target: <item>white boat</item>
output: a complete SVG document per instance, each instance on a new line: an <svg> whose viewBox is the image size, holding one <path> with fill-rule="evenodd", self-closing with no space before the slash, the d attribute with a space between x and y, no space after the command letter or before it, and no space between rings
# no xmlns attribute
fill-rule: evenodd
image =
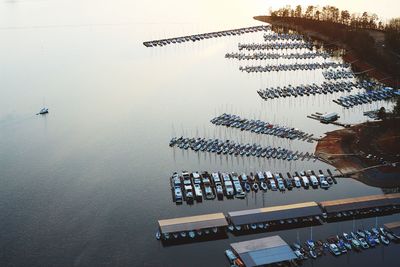
<svg viewBox="0 0 400 267"><path fill-rule="evenodd" d="M188 236L189 234L189 237L193 239L195 236L195 232L193 231L189 231Z"/></svg>
<svg viewBox="0 0 400 267"><path fill-rule="evenodd" d="M160 231L157 231L155 236L157 240L160 240L161 236L161 235Z"/></svg>
<svg viewBox="0 0 400 267"><path fill-rule="evenodd" d="M47 114L49 112L48 109L49 108L43 107L39 112L38 114L42 114L40 115Z"/></svg>

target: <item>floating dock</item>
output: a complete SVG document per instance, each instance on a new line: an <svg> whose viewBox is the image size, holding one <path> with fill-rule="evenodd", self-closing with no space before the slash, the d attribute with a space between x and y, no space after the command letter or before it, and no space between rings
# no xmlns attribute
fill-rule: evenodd
<svg viewBox="0 0 400 267"><path fill-rule="evenodd" d="M304 218L305 219L313 218L316 216L322 216L322 211L319 206L316 202L307 202L295 204L261 208L248 210L229 212L227 216L229 222L235 226L241 225L245 225L263 223L279 223L283 220L294 220L302 222Z"/></svg>
<svg viewBox="0 0 400 267"><path fill-rule="evenodd" d="M174 239L178 241L186 238L186 234L190 236L189 240L194 240L201 237L207 231L210 238L222 233L226 233L226 229L234 233L243 234L253 231L267 231L272 230L278 226L281 228L289 228L304 227L304 222L308 226L310 225L327 223L339 220L351 220L355 218L381 216L400 212L400 192L395 194L377 195L342 199L330 201L314 202L309 202L255 209L229 212L225 215L220 213L170 219L158 221L162 241Z"/></svg>
<svg viewBox="0 0 400 267"><path fill-rule="evenodd" d="M267 237L263 238L240 242L230 244L231 248L245 266L248 267L264 266L270 264L293 260L297 258L293 251L290 247L281 237L276 235L276 236Z"/></svg>
<svg viewBox="0 0 400 267"><path fill-rule="evenodd" d="M174 233L181 235L181 233L188 233L189 236L192 231L194 235L198 231L202 231L215 234L222 231L225 232L228 225L225 215L222 213L213 213L215 214L210 214L178 218L161 220L158 221L159 228L162 235L163 239L167 239L171 238Z"/></svg>
<svg viewBox="0 0 400 267"><path fill-rule="evenodd" d="M262 26L257 26L241 28L236 29L213 32L184 36L165 39L154 40L150 41L143 42L143 45L147 47L165 46L166 45L186 42L193 41L193 42L198 41L205 39L237 35L241 35L243 34L261 31L266 31L270 29L270 26L264 25L260 25Z"/></svg>

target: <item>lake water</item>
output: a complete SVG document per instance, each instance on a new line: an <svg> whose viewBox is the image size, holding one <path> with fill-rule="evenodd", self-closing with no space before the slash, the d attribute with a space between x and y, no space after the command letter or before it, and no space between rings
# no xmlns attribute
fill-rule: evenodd
<svg viewBox="0 0 400 267"><path fill-rule="evenodd" d="M295 127L319 136L338 127L320 124L305 117L317 111L337 111L343 122L360 122L366 119L361 112L382 106L390 107L391 103L376 103L346 110L331 101L342 94L280 99L266 102L257 95L256 90L270 86L280 86L323 82L321 70L255 74L242 73L237 69L248 62L224 59L225 53L237 51L237 42L262 42L262 32L237 37L221 38L160 48L147 48L142 45L143 41L180 35L258 25L251 17L262 13L260 1L249 7L246 1L224 1L214 6L209 2L195 4L178 1L137 3L129 1L62 1L31 0L27 1L4 1L0 3L0 215L0 266L229 266L223 251L233 242L276 234L293 243L298 235L303 241L311 235L310 228L237 237L216 241L164 247L154 237L159 219L311 201L315 201L382 193L381 189L367 186L357 181L344 179L329 190L296 190L283 194L275 192L252 194L245 200L206 201L201 204L176 206L172 201L168 178L175 170L247 172L261 170L290 172L308 169L325 169L330 166L318 162L270 160L232 157L172 149L167 145L173 135L216 137L313 152L315 144L247 133L212 125L208 120L225 112ZM337 258L329 256L306 262L305 266L378 266L396 266L399 247L393 245ZM353 221L313 227L314 238L322 238L352 229ZM371 227L377 222L373 218L355 221L355 227ZM398 215L377 218L379 224L400 219ZM34 115L45 104L51 112L45 116Z"/></svg>

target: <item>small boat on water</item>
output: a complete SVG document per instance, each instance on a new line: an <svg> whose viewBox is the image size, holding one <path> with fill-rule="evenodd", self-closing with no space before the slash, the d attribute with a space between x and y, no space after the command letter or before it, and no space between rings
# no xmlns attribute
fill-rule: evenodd
<svg viewBox="0 0 400 267"><path fill-rule="evenodd" d="M387 239L384 235L380 235L380 239L383 244L388 245L389 245L390 242L389 239Z"/></svg>
<svg viewBox="0 0 400 267"><path fill-rule="evenodd" d="M255 182L252 187L255 192L257 192L259 189L258 183Z"/></svg>
<svg viewBox="0 0 400 267"><path fill-rule="evenodd" d="M262 182L261 181L260 186L263 191L267 191L268 187L266 182Z"/></svg>
<svg viewBox="0 0 400 267"><path fill-rule="evenodd" d="M161 235L160 231L157 231L155 236L157 240L160 240L161 236Z"/></svg>
<svg viewBox="0 0 400 267"><path fill-rule="evenodd" d="M44 107L36 114L39 115L39 114L42 115L47 114L49 112L48 109L49 108Z"/></svg>
<svg viewBox="0 0 400 267"><path fill-rule="evenodd" d="M193 231L189 231L189 236L190 238L194 238L196 235Z"/></svg>

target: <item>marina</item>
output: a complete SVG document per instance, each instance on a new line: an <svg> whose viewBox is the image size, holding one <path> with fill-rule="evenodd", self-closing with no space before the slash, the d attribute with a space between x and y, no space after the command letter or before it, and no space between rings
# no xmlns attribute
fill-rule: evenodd
<svg viewBox="0 0 400 267"><path fill-rule="evenodd" d="M352 71L348 69L337 69L335 70L327 70L322 73L325 79L328 80L349 79L355 78L355 77Z"/></svg>
<svg viewBox="0 0 400 267"><path fill-rule="evenodd" d="M271 135L292 140L296 139L311 142L313 142L315 139L312 134L308 134L298 129L285 126L282 126L259 120L248 119L242 118L236 115L228 114L225 113L212 119L211 121L214 125L218 125L240 129L242 131L248 131L253 132L258 134L262 134Z"/></svg>
<svg viewBox="0 0 400 267"><path fill-rule="evenodd" d="M310 170L291 173L287 172L285 177L282 173L267 171L250 172L249 174L243 173L239 174L235 172L230 173L218 172L190 172L184 171L180 173L174 172L170 179L171 190L173 201L177 204L182 204L185 200L189 205L195 202L200 203L204 200L212 200L216 198L219 200L236 198L239 199L245 199L250 192L258 192L277 191L281 192L290 191L293 189L328 189L334 184L338 184L334 174L328 169L326 175L321 169L317 172Z"/></svg>
<svg viewBox="0 0 400 267"><path fill-rule="evenodd" d="M231 244L229 249L224 252L233 266L244 266L248 267L263 266L267 264L280 263L285 262L291 266L296 266L301 265L303 261L316 258L330 254L336 257L348 254L352 252L359 253L369 249L372 249L378 246L387 246L394 243L399 244L400 238L394 231L398 228L398 222L386 224L383 227L374 227L370 229L360 229L348 233L344 232L337 235L326 238L326 240L316 240L309 239L301 243L294 243L290 246L279 236L274 236L240 242Z"/></svg>
<svg viewBox="0 0 400 267"><path fill-rule="evenodd" d="M335 68L347 68L349 64L345 63L328 62L324 62L322 63L303 63L285 64L271 65L267 65L261 66L263 65L255 66L240 66L239 69L240 71L249 73L258 72L268 72L291 71L295 71L299 70L304 71L308 71L320 69Z"/></svg>
<svg viewBox="0 0 400 267"><path fill-rule="evenodd" d="M302 85L294 86L290 85L282 87L271 88L261 89L257 91L260 97L265 100L286 97L300 97L314 95L328 94L332 94L336 92L350 92L355 89L361 89L363 85L360 83L349 81L330 82L325 81L320 85L315 84L306 85Z"/></svg>
<svg viewBox="0 0 400 267"><path fill-rule="evenodd" d="M240 35L262 31L267 31L270 27L262 24L261 26L257 26L241 28L229 30L214 32L198 34L191 35L172 38L149 41L143 42L143 45L147 47L155 47L159 46L160 47L168 45L175 44L183 43L192 41L193 42L200 41L206 39L214 38L231 36Z"/></svg>
<svg viewBox="0 0 400 267"><path fill-rule="evenodd" d="M263 36L265 41L278 41L276 40L283 41L289 41L287 40L294 41L299 41L304 40L304 36L300 34L288 33L265 33Z"/></svg>
<svg viewBox="0 0 400 267"><path fill-rule="evenodd" d="M354 106L366 104L378 101L386 100L400 95L400 91L398 90L394 90L393 88L389 87L382 87L382 88L370 91L359 93L353 95L343 96L338 99L332 101L346 108L349 108Z"/></svg>
<svg viewBox="0 0 400 267"><path fill-rule="evenodd" d="M297 60L302 59L302 60L307 59L314 59L320 57L324 59L331 57L329 53L325 52L313 51L314 52L296 53L289 53L285 54L279 53L266 53L262 52L248 53L249 54L243 53L227 53L225 54L225 58L231 59L244 60L258 60L281 59L293 59Z"/></svg>
<svg viewBox="0 0 400 267"><path fill-rule="evenodd" d="M277 231L284 229L300 228L333 223L340 221L353 220L363 218L384 216L400 212L400 193L392 193L394 194L374 195L328 201L313 202L315 201L260 208L254 209L229 212L225 215L221 213L171 219L163 220L159 220L159 230L156 235L156 239L173 241L173 239L178 242L188 240L194 241L198 238L202 238L203 234L202 229L219 228L212 231L216 234L223 233L224 237L228 238L227 232L233 235L244 235L253 233ZM169 229L170 224L177 225ZM392 228L399 227L395 224ZM207 236L210 232L211 231L207 231Z"/></svg>
<svg viewBox="0 0 400 267"><path fill-rule="evenodd" d="M247 44L239 43L238 46L239 51L244 50L250 51L253 50L278 50L299 49L312 49L313 47L314 46L310 43L300 42L287 42L283 43L249 43Z"/></svg>
<svg viewBox="0 0 400 267"><path fill-rule="evenodd" d="M285 148L268 146L264 147L255 143L252 144L248 143L240 143L229 140L198 138L190 138L181 136L180 138L175 137L170 140L169 145L171 147L177 147L181 149L188 150L189 148L193 151L198 152L200 151L225 155L230 155L244 157L261 157L269 159L287 160L288 161L305 160L305 159L314 161L319 160L317 156L310 152L293 151Z"/></svg>

